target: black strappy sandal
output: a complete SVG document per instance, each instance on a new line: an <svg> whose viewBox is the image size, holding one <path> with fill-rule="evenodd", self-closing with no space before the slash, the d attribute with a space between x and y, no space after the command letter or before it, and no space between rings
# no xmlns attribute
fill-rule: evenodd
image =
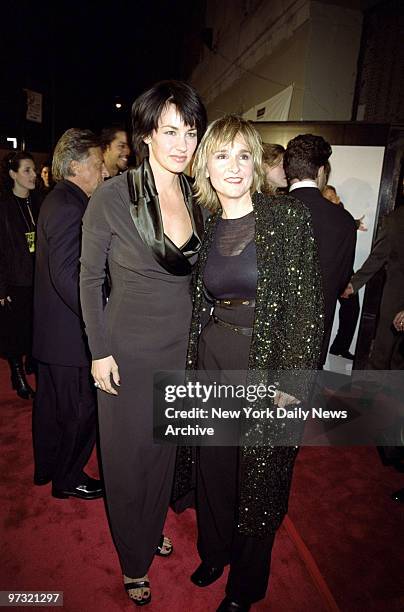
<svg viewBox="0 0 404 612"><path fill-rule="evenodd" d="M156 556L167 557L171 555L173 551L173 544L171 543L170 547L166 544L164 544L164 534L162 534L161 537L160 541L155 553ZM163 551L165 550L166 552Z"/></svg>
<svg viewBox="0 0 404 612"><path fill-rule="evenodd" d="M124 583L124 587L127 592L133 589L139 589L146 588L150 589L150 582L147 580L130 580L132 582ZM148 605L151 601L151 591L147 598L142 597L142 599L137 599L129 596L129 598L135 605L140 606Z"/></svg>

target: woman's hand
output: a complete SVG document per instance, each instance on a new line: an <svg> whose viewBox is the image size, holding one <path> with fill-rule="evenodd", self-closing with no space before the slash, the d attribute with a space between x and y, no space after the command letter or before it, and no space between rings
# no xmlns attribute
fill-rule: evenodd
<svg viewBox="0 0 404 612"><path fill-rule="evenodd" d="M120 386L119 368L112 355L101 359L93 360L91 372L95 382L96 387L106 392L114 395L118 395L118 392L113 387L111 381L111 374L114 384Z"/></svg>
<svg viewBox="0 0 404 612"><path fill-rule="evenodd" d="M2 306L4 306L8 303L6 302L11 303L12 301L10 296L6 296L5 298L0 298L0 305Z"/></svg>
<svg viewBox="0 0 404 612"><path fill-rule="evenodd" d="M365 216L366 215L362 215L359 219L356 220L358 225L357 228L358 232L359 231L367 232L367 227L364 225L363 220Z"/></svg>
<svg viewBox="0 0 404 612"><path fill-rule="evenodd" d="M351 295L355 292L351 283L349 283L340 297L346 299Z"/></svg>
<svg viewBox="0 0 404 612"><path fill-rule="evenodd" d="M395 317L393 321L394 326L398 332L403 332L404 330L404 310L403 310L399 312L398 312Z"/></svg>
<svg viewBox="0 0 404 612"><path fill-rule="evenodd" d="M300 403L300 401L293 396L281 391L277 391L275 396L274 399L274 403L277 407L282 408L283 408L290 405L296 405Z"/></svg>

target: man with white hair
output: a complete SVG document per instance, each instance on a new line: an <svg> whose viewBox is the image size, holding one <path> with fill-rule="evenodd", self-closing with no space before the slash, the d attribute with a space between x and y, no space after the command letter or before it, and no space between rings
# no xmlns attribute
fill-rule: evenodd
<svg viewBox="0 0 404 612"><path fill-rule="evenodd" d="M40 486L52 481L52 496L59 498L76 497L82 499L94 499L103 496L102 483L82 472L94 447L96 428L96 400L90 374L90 357L84 332L79 299L79 261L81 249L81 223L89 198L102 180L103 160L99 142L91 131L72 128L66 131L55 146L52 168L53 176L57 183L42 204L37 226L37 250L34 291L34 326L33 353L38 361L38 385L33 414L33 435L35 466L34 483Z"/></svg>

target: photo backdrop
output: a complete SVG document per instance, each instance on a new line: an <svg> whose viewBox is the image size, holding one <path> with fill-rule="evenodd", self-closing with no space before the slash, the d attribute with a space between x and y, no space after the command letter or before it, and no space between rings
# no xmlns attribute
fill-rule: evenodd
<svg viewBox="0 0 404 612"><path fill-rule="evenodd" d="M347 210L357 219L364 215L363 222L368 231L357 231L357 242L354 266L354 272L360 268L370 253L374 230L385 146L357 146L333 145L330 159L331 169L329 183L335 187L340 198ZM350 373L353 362L328 354L325 369L343 373ZM331 337L331 343L337 332L339 304L338 302ZM355 334L350 350L354 353L357 339L358 325ZM359 291L361 309L363 300L364 288Z"/></svg>

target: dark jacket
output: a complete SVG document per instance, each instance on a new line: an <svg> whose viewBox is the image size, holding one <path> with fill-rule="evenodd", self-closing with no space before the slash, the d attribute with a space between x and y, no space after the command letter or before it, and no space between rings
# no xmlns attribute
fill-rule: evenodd
<svg viewBox="0 0 404 612"><path fill-rule="evenodd" d="M289 196L269 197L254 193L253 202L256 223L255 232L258 278L254 324L249 359L249 372L247 381L268 383L266 372L288 370L312 370L318 363L323 335L323 299L318 258L310 214L304 205ZM254 446L241 446L238 516L238 530L245 535L260 536L275 532L286 514L293 467L297 451L295 446ZM208 306L203 289L203 274L220 212L208 219L206 234L195 273L194 304L187 363L189 369L196 369L200 323ZM174 497L179 500L192 486L193 450L183 446L178 453ZM300 383L296 381L296 388L284 388L301 399L308 389L298 388ZM265 408L267 400L256 400L254 408ZM277 424L270 420L269 429L277 428ZM256 423L252 422L251 426L255 435ZM243 434L248 437L251 432L248 428ZM265 379L256 381L261 372Z"/></svg>
<svg viewBox="0 0 404 612"><path fill-rule="evenodd" d="M9 286L30 287L33 283L34 259L33 254L29 252L27 241L25 234L28 230L25 223L15 197L11 193L0 201L0 299L7 296ZM31 209L35 222L37 218L38 206L38 201L34 194L30 194Z"/></svg>
<svg viewBox="0 0 404 612"><path fill-rule="evenodd" d="M322 278L325 303L325 333L322 351L321 364L325 362L335 312L336 302L348 283L352 272L355 253L357 230L355 220L349 212L331 202L322 196L321 192L316 187L302 187L292 190L290 195L302 201L307 206L311 213L314 232L317 241Z"/></svg>
<svg viewBox="0 0 404 612"><path fill-rule="evenodd" d="M88 203L88 197L79 187L67 180L63 180L51 191L42 204L37 226L37 249L34 290L34 323L33 354L38 360L48 363L69 366L85 366L89 364L89 354L82 321L79 297L79 262L81 247L81 228L82 218Z"/></svg>
<svg viewBox="0 0 404 612"><path fill-rule="evenodd" d="M355 293L370 280L378 271L384 267L386 268L386 278L384 292L389 295L389 301L394 302L397 311L404 309L404 292L403 288L404 284L404 206L401 206L385 217L379 231L371 252L361 268L352 276L351 280Z"/></svg>

